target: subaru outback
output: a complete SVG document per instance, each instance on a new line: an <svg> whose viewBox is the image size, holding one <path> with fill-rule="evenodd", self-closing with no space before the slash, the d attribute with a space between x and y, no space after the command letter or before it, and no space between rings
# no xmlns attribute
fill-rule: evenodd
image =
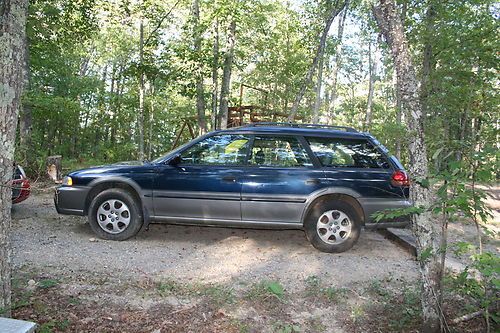
<svg viewBox="0 0 500 333"><path fill-rule="evenodd" d="M373 214L383 210L409 207L409 179L401 163L370 134L358 132L349 127L282 123L255 123L246 126L211 132L192 141L151 162L121 163L71 172L57 189L54 200L59 214L87 215L91 228L100 238L112 240L125 240L135 235L152 221L179 224L255 228L304 229L307 238L316 249L326 252L344 252L356 243L363 228L405 227L408 223L408 217L387 221L374 221Z"/></svg>

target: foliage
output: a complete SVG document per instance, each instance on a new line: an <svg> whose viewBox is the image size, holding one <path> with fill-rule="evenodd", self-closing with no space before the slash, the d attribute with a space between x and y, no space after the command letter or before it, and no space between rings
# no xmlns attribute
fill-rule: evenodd
<svg viewBox="0 0 500 333"><path fill-rule="evenodd" d="M24 97L24 105L32 111L31 145L17 147L18 159L29 155L30 170L44 169L46 155L61 154L65 159L94 161L98 164L138 158L138 125L139 75L144 72L146 79L144 126L147 156L150 160L171 149L183 119L196 117L196 78L201 74L204 83L206 114L212 119L212 85L210 80L213 67L220 78L229 22L234 19L237 26L230 105L259 105L264 113L287 113L311 61L329 2L312 0L299 3L271 0L240 1L236 0L199 1L201 15L199 25L194 28L190 1L166 1L150 0L143 3L78 0L37 0L30 3L28 22L29 73L30 83ZM406 9L405 21L414 57L423 80L430 83L423 98L427 111L426 125L430 150L437 158L433 166L437 175L449 162L477 156L482 161L477 169L485 181L496 179L500 161L496 144L499 128L496 124L498 100L496 74L496 8L490 0L467 2L411 1L402 1ZM371 127L367 129L394 153L402 146L400 154L404 163L407 159L406 146L410 137L400 122L397 96L393 82L394 71L386 47L377 42L369 1L351 1L343 40L335 39L335 23L328 38L324 64L321 121L364 128L368 86L367 45L373 43L372 58L379 63L376 79ZM307 91L299 112L305 122L310 121L315 94L312 85ZM338 43L343 47L336 90L331 84ZM142 19L145 29L144 61L139 63L139 23ZM425 47L432 49L431 71L428 78L423 75ZM195 53L192 43L194 33L201 37L201 50ZM434 9L436 20L425 19L430 6ZM241 83L262 89L245 88L240 100L239 89ZM181 142L189 139L189 133L181 133ZM331 96L337 94L337 102L331 106ZM216 39L220 48L213 49Z"/></svg>
<svg viewBox="0 0 500 333"><path fill-rule="evenodd" d="M248 291L246 295L247 299L256 299L263 298L274 297L280 300L284 299L285 293L284 287L277 281L270 281L266 280L258 283L252 286Z"/></svg>
<svg viewBox="0 0 500 333"><path fill-rule="evenodd" d="M478 309L487 309L497 306L499 301L500 287L500 258L495 253L487 252L480 253L475 245L467 242L459 242L455 244L455 254L459 255L468 254L471 262L463 271L456 275L451 277L451 287L462 294L471 297L475 302ZM488 315L495 323L500 324L500 317L494 313L485 311L483 315L488 319Z"/></svg>

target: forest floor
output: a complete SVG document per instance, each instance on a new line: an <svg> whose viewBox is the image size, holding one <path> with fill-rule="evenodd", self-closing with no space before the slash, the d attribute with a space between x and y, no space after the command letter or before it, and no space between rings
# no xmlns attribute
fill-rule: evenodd
<svg viewBox="0 0 500 333"><path fill-rule="evenodd" d="M154 224L131 240L118 242L96 239L84 217L58 215L54 208L51 189L36 188L30 199L13 207L12 241L13 247L13 317L38 322L42 332L300 332L358 332L417 331L419 322L418 267L414 258L398 246L385 239L377 232L365 231L353 249L343 254L324 254L314 249L307 241L302 231L282 231L197 227ZM475 241L474 227L468 224L450 225L450 241ZM450 319L465 313L464 299L451 294L445 297L445 312ZM452 328L459 332L482 332L484 320L479 317ZM493 227L499 227L500 187L491 192L497 196L488 203L497 211ZM486 239L486 248L498 254L498 239ZM462 258L451 258L465 264Z"/></svg>

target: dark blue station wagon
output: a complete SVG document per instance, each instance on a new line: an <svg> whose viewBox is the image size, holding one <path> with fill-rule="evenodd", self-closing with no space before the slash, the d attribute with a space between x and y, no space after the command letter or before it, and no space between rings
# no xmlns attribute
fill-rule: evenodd
<svg viewBox="0 0 500 333"><path fill-rule="evenodd" d="M151 222L258 228L303 229L314 247L325 252L341 252L350 249L358 239L362 227L405 227L408 220L373 222L372 214L381 210L409 207L409 179L402 165L373 136L345 127L316 125L270 123L258 123L240 127L208 133L151 162L131 164L124 163L86 169L70 173L56 191L54 204L60 214L87 215L92 229L102 239L125 240L135 235Z"/></svg>

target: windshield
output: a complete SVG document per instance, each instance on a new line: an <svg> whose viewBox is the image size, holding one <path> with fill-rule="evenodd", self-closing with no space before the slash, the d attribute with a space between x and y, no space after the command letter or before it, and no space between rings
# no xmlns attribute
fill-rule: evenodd
<svg viewBox="0 0 500 333"><path fill-rule="evenodd" d="M183 150L188 146L195 142L196 141L198 141L207 136L209 135L207 134L205 134L205 135L189 141L174 149L162 155L156 159L152 161L151 162L151 163L156 164L163 162L168 156L174 155ZM211 134L213 133L208 133Z"/></svg>

